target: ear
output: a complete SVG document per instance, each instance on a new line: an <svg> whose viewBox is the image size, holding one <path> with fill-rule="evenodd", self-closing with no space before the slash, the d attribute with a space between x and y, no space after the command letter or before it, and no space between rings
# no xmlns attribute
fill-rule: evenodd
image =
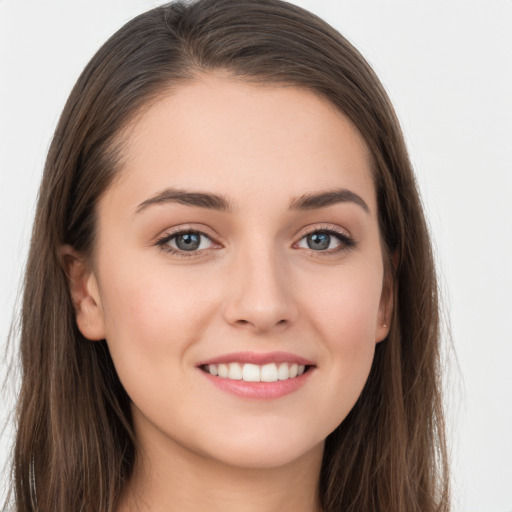
<svg viewBox="0 0 512 512"><path fill-rule="evenodd" d="M393 316L394 294L394 280L393 275L398 263L398 256L395 252L389 259L389 263L385 267L383 284L379 308L379 312L377 316L376 334L375 339L376 343L385 340L389 333L391 320Z"/></svg>
<svg viewBox="0 0 512 512"><path fill-rule="evenodd" d="M67 277L72 302L75 310L77 326L82 334L89 340L100 340L106 338L104 317L97 280L89 264L85 258L69 245L61 246L59 253L62 265Z"/></svg>

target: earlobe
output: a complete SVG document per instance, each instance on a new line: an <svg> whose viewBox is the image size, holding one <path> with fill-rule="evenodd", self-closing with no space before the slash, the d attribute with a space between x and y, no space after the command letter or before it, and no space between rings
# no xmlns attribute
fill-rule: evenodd
<svg viewBox="0 0 512 512"><path fill-rule="evenodd" d="M389 333L389 326L387 323L383 323L378 325L377 324L375 344L376 343L378 343L386 339Z"/></svg>
<svg viewBox="0 0 512 512"><path fill-rule="evenodd" d="M383 286L379 308L379 313L377 317L376 333L375 342L378 343L386 339L389 333L391 321L393 315L394 303L394 281L391 269L388 269L386 273Z"/></svg>
<svg viewBox="0 0 512 512"><path fill-rule="evenodd" d="M70 246L67 245L60 248L60 257L62 265L67 277L69 290L71 298L75 311L77 325L83 336L90 340L100 340L106 338L104 319L97 280L89 264L83 256Z"/></svg>
<svg viewBox="0 0 512 512"><path fill-rule="evenodd" d="M378 343L386 339L389 333L393 307L392 292L385 295L391 295L391 297L387 296L382 298L379 313L377 319L375 342Z"/></svg>

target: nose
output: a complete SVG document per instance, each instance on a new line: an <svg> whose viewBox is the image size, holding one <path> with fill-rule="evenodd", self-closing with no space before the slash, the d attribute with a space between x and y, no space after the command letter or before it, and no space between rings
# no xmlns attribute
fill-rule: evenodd
<svg viewBox="0 0 512 512"><path fill-rule="evenodd" d="M293 296L293 284L290 279L284 263L275 252L270 249L269 250L253 252L249 254L241 255L230 273L227 300L224 311L225 320L231 325L255 332L265 332L284 329L296 322L298 315L298 308Z"/></svg>

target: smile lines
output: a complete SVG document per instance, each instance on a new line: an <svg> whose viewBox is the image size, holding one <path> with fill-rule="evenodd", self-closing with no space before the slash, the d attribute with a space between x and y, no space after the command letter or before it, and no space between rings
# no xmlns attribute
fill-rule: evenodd
<svg viewBox="0 0 512 512"><path fill-rule="evenodd" d="M214 376L234 380L242 380L246 382L276 382L291 379L302 375L306 370L306 366L295 363L271 363L262 365L258 365L249 363L243 364L234 362L225 364L206 364L201 366L202 369Z"/></svg>

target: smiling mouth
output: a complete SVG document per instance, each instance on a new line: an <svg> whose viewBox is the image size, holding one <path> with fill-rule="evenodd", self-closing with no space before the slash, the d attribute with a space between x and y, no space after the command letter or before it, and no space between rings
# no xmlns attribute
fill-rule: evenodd
<svg viewBox="0 0 512 512"><path fill-rule="evenodd" d="M271 363L260 365L248 363L242 364L243 363L231 362L233 363L205 364L200 366L201 370L213 376L226 379L248 382L273 382L290 380L301 376L312 367L309 365L300 365L296 363Z"/></svg>

